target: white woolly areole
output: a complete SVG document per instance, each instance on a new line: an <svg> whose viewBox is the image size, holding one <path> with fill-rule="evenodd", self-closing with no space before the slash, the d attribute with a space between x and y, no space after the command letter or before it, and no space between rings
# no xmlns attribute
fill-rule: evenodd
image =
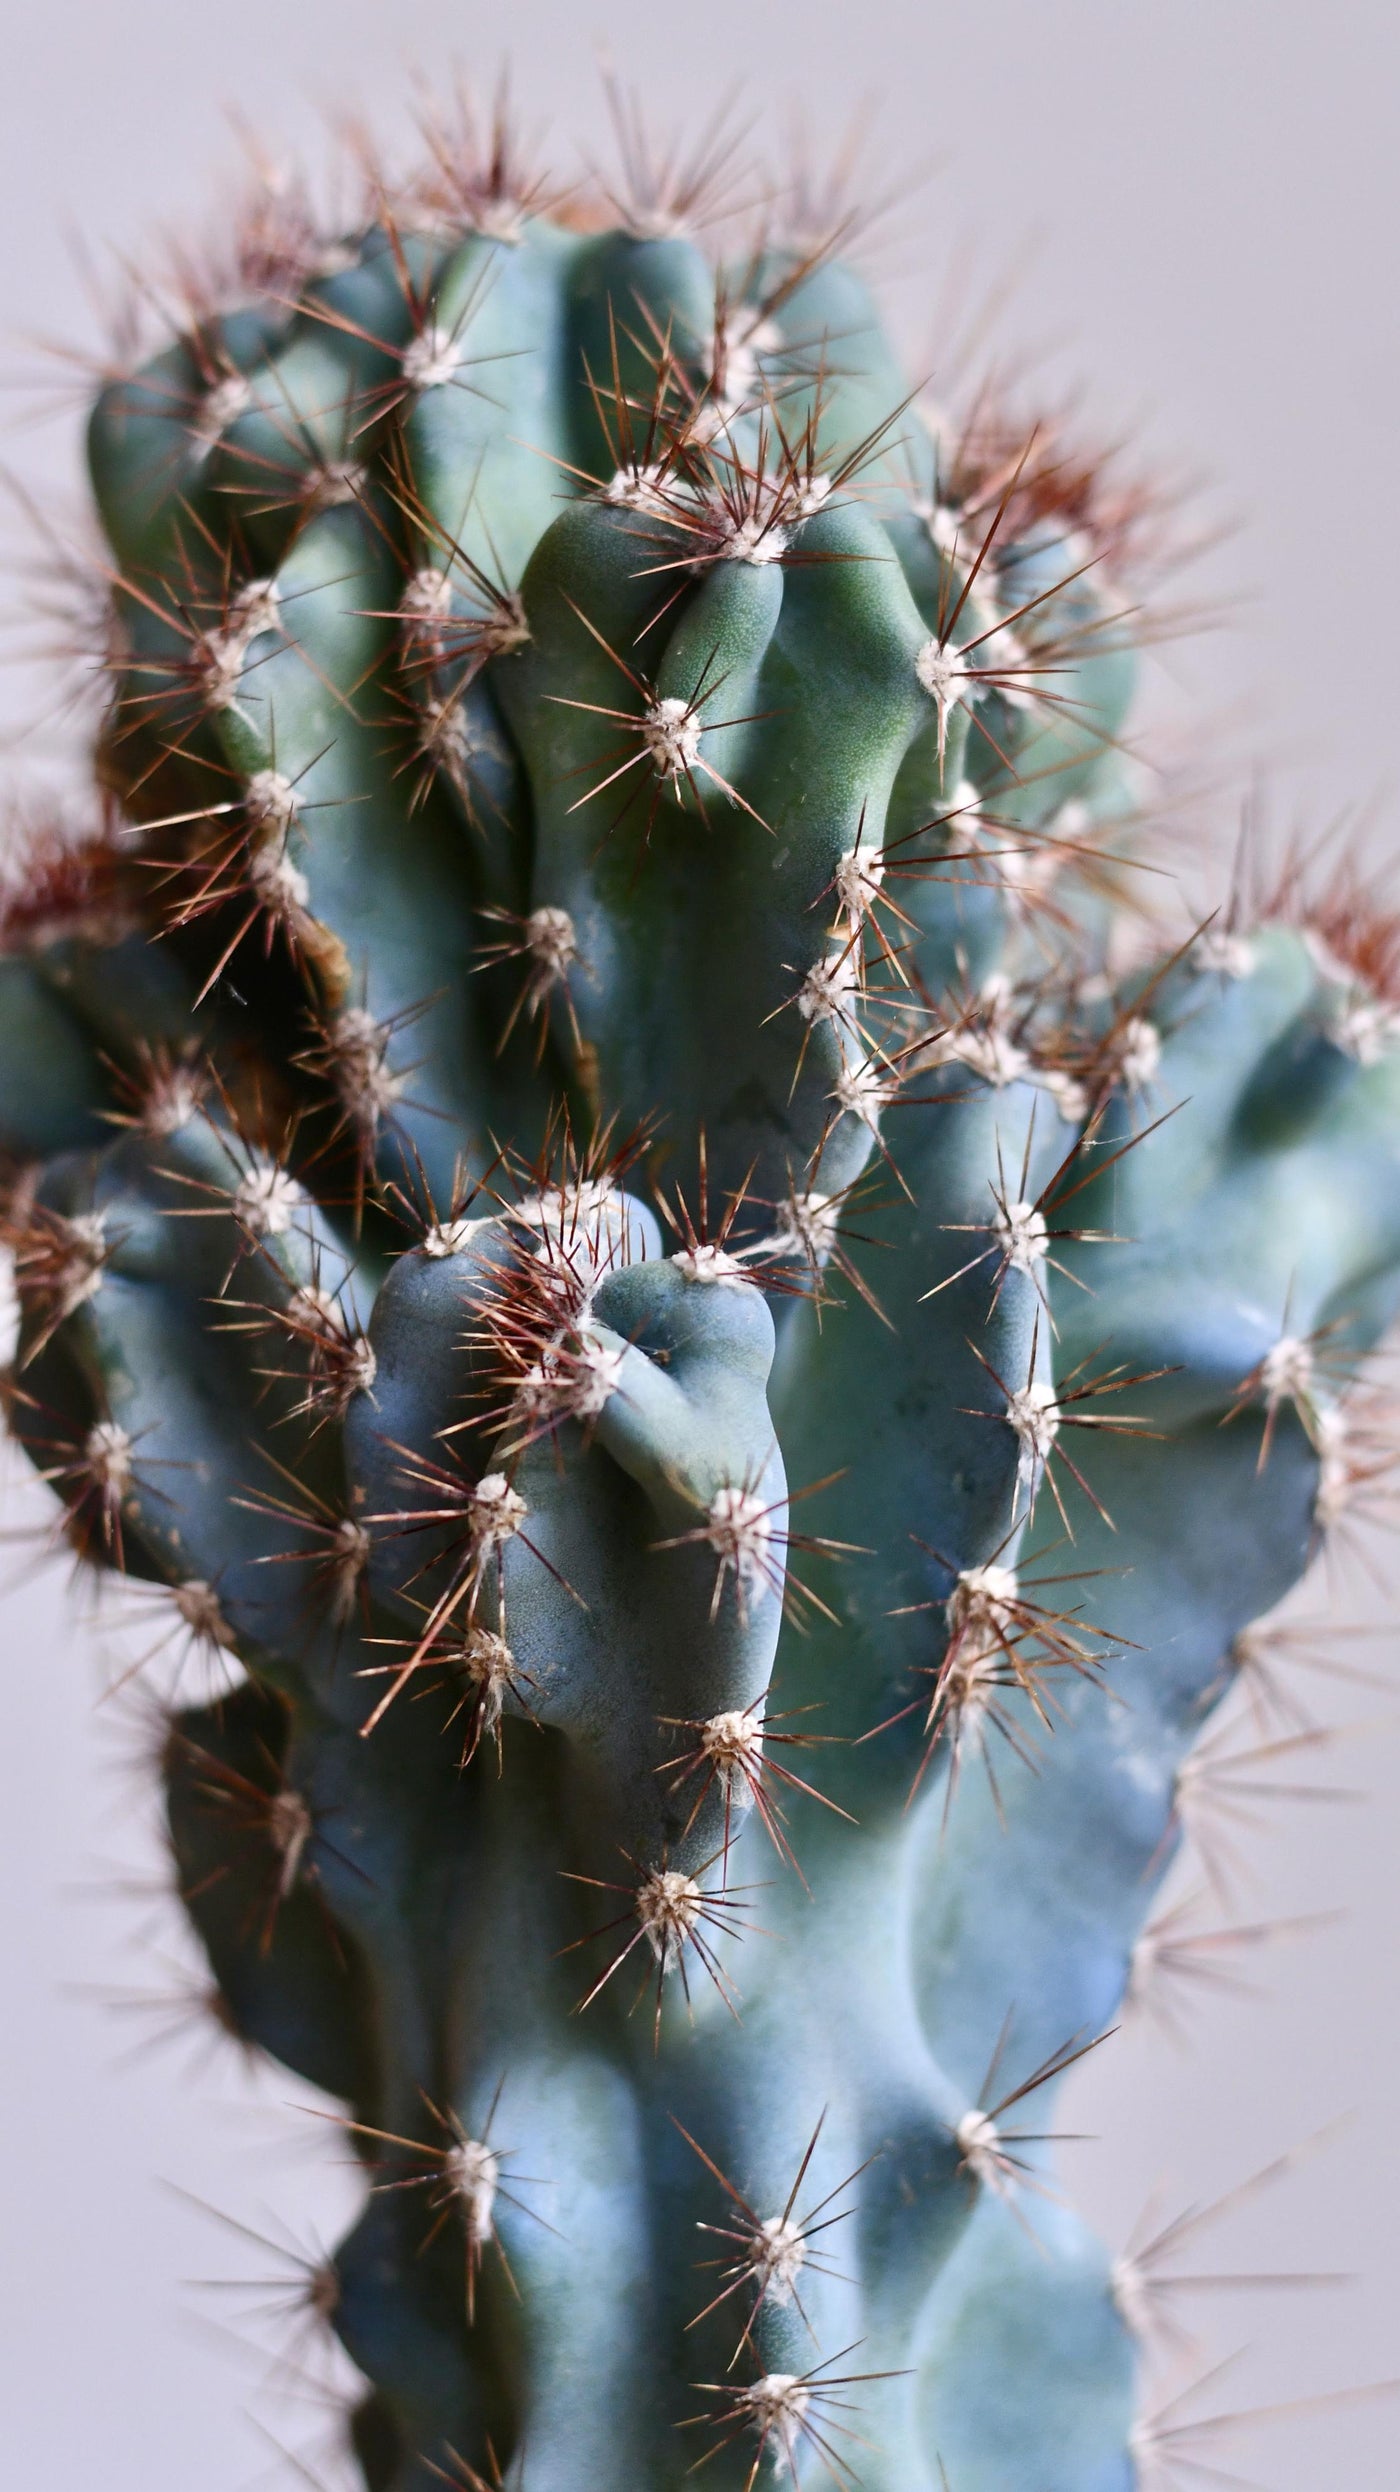
<svg viewBox="0 0 1400 2492"><path fill-rule="evenodd" d="M859 967L854 946L849 945L816 961L808 970L795 998L799 1017L811 1026L850 1022L850 999L859 982Z"/></svg>
<svg viewBox="0 0 1400 2492"><path fill-rule="evenodd" d="M483 199L475 211L472 219L474 229L487 238L503 245L519 244L528 210L521 200L503 194Z"/></svg>
<svg viewBox="0 0 1400 2492"><path fill-rule="evenodd" d="M1020 1079L1029 1067L1029 1056L996 1017L989 1017L984 1023L971 1025L956 1032L949 1041L948 1051L952 1058L990 1086L996 1088L1006 1087Z"/></svg>
<svg viewBox="0 0 1400 2492"><path fill-rule="evenodd" d="M607 1178L585 1180L572 1187L548 1185L510 1205L504 1216L527 1227L539 1228L546 1236L569 1241L598 1227L613 1207L618 1188Z"/></svg>
<svg viewBox="0 0 1400 2492"><path fill-rule="evenodd" d="M272 1162L253 1165L241 1178L231 1198L232 1215L254 1236L261 1238L286 1234L304 1201L301 1187L290 1171Z"/></svg>
<svg viewBox="0 0 1400 2492"><path fill-rule="evenodd" d="M105 1266L106 1246L105 1219L99 1211L74 1215L62 1223L61 1240L51 1268L53 1289L66 1315L94 1296L101 1285Z"/></svg>
<svg viewBox="0 0 1400 2492"><path fill-rule="evenodd" d="M452 332L435 323L428 323L404 348L401 360L402 377L413 389L424 390L439 387L452 380L461 367L464 358L460 344Z"/></svg>
<svg viewBox="0 0 1400 2492"><path fill-rule="evenodd" d="M494 2206L500 2183L500 2159L486 2144L468 2138L452 2146L443 2157L444 2182L460 2203L468 2238L474 2247L483 2249L492 2237Z"/></svg>
<svg viewBox="0 0 1400 2492"><path fill-rule="evenodd" d="M325 1339L339 1342L348 1338L349 1320L344 1307L332 1293L317 1284L305 1284L292 1289L287 1311L308 1330L319 1333Z"/></svg>
<svg viewBox="0 0 1400 2492"><path fill-rule="evenodd" d="M772 1244L780 1250L794 1246L814 1269L824 1265L837 1244L841 1205L838 1197L816 1190L788 1198L778 1209Z"/></svg>
<svg viewBox="0 0 1400 2492"><path fill-rule="evenodd" d="M480 1553L502 1545L518 1533L529 1510L525 1502L513 1488L505 1474L494 1471L483 1476L468 1498L469 1531L473 1545Z"/></svg>
<svg viewBox="0 0 1400 2492"><path fill-rule="evenodd" d="M440 696L425 698L420 705L418 720L418 737L420 749L449 772L465 770L471 756L471 744L467 722L454 690Z"/></svg>
<svg viewBox="0 0 1400 2492"><path fill-rule="evenodd" d="M1110 2294L1117 2312L1130 2334L1140 2340L1151 2334L1153 2313L1150 2283L1140 2263L1129 2255L1123 2254L1112 2260L1109 2272Z"/></svg>
<svg viewBox="0 0 1400 2492"><path fill-rule="evenodd" d="M913 506L916 515L922 522L931 543L940 554L950 558L957 550L968 562L975 557L975 546L970 546L960 511L949 503L920 499Z"/></svg>
<svg viewBox="0 0 1400 2492"><path fill-rule="evenodd" d="M854 931L862 922L880 896L885 872L884 860L877 851L863 851L854 847L844 852L838 861L833 880L834 892Z"/></svg>
<svg viewBox="0 0 1400 2492"><path fill-rule="evenodd" d="M1160 2431L1149 2419L1139 2418L1132 2423L1128 2434L1127 2449L1134 2466L1140 2471L1146 2470L1150 2477L1159 2477L1163 2453L1163 2443Z"/></svg>
<svg viewBox="0 0 1400 2492"><path fill-rule="evenodd" d="M1034 1379L1007 1397L1005 1417L1008 1423L1039 1460L1045 1459L1053 1447L1059 1432L1060 1418L1055 1388L1049 1381Z"/></svg>
<svg viewBox="0 0 1400 2492"><path fill-rule="evenodd" d="M1328 1034L1335 1046L1363 1067L1373 1066L1400 1044L1400 1010L1371 995L1357 994L1340 1006L1328 1024Z"/></svg>
<svg viewBox="0 0 1400 2492"><path fill-rule="evenodd" d="M806 2259L806 2244L800 2227L791 2217L779 2214L760 2221L752 2234L747 2250L747 2261L754 2279L767 2299L778 2307L788 2306L793 2300L796 2284Z"/></svg>
<svg viewBox="0 0 1400 2492"><path fill-rule="evenodd" d="M206 391L196 407L189 429L193 441L201 451L207 454L231 424L248 409L253 397L252 384L245 374L234 372L223 376Z"/></svg>
<svg viewBox="0 0 1400 2492"><path fill-rule="evenodd" d="M1155 1079L1160 1069L1162 1049L1162 1034L1150 1020L1135 1016L1127 1022L1117 1038L1115 1058L1118 1075L1125 1087L1132 1093L1148 1087Z"/></svg>
<svg viewBox="0 0 1400 2492"><path fill-rule="evenodd" d="M625 1360L625 1348L607 1343L590 1331L583 1331L570 1358L566 1404L573 1415L583 1420L597 1417L620 1386Z"/></svg>
<svg viewBox="0 0 1400 2492"><path fill-rule="evenodd" d="M921 647L915 658L915 673L919 683L935 704L938 721L938 748L941 757L946 748L948 725L952 712L967 696L972 686L972 677L962 651L933 637Z"/></svg>
<svg viewBox="0 0 1400 2492"><path fill-rule="evenodd" d="M105 1497L118 1501L128 1491L132 1480L133 1439L127 1430L111 1419L96 1422L89 1430L83 1446L83 1465L90 1479Z"/></svg>
<svg viewBox="0 0 1400 2492"><path fill-rule="evenodd" d="M1071 1074L1055 1068L1035 1068L1034 1077L1038 1086L1044 1089L1054 1102L1059 1115L1064 1122L1077 1126L1084 1122L1089 1110L1088 1094L1084 1084Z"/></svg>
<svg viewBox="0 0 1400 2492"><path fill-rule="evenodd" d="M1316 1363L1311 1344L1305 1339L1283 1335L1266 1353L1259 1366L1260 1388L1268 1401L1290 1400L1299 1404L1310 1404L1316 1380Z"/></svg>
<svg viewBox="0 0 1400 2492"><path fill-rule="evenodd" d="M1320 1402L1312 1411L1312 1436L1321 1466L1314 1503L1314 1520L1324 1531L1339 1520L1350 1502L1356 1481L1351 1459L1348 1422L1344 1406L1334 1402Z"/></svg>
<svg viewBox="0 0 1400 2492"><path fill-rule="evenodd" d="M1036 1205L1023 1200L998 1206L991 1226L992 1234L1008 1268L1032 1277L1036 1268L1048 1256L1049 1232L1045 1218Z"/></svg>
<svg viewBox="0 0 1400 2492"><path fill-rule="evenodd" d="M229 607L228 631L249 640L278 627L280 620L280 593L276 580L269 577L250 580L238 590Z"/></svg>
<svg viewBox="0 0 1400 2492"><path fill-rule="evenodd" d="M153 1074L141 1105L140 1130L153 1137L167 1137L179 1131L197 1111L202 1097L203 1083L196 1068L189 1064L178 1063L161 1067Z"/></svg>
<svg viewBox="0 0 1400 2492"><path fill-rule="evenodd" d="M399 614L412 624L436 623L445 621L452 611L452 585L447 573L432 566L424 566L412 572L399 601Z"/></svg>
<svg viewBox="0 0 1400 2492"><path fill-rule="evenodd" d="M1001 2141L995 2121L985 2112L974 2108L966 2112L958 2122L954 2135L965 2167L980 2184L998 2195L1007 2195L1007 2178L1001 2153Z"/></svg>
<svg viewBox="0 0 1400 2492"><path fill-rule="evenodd" d="M251 775L244 791L244 810L250 828L264 836L285 836L297 813L298 799L294 785L282 774L274 770L262 770Z"/></svg>
<svg viewBox="0 0 1400 2492"><path fill-rule="evenodd" d="M890 1080L888 1071L877 1058L868 1058L845 1066L838 1078L831 1095L840 1112L855 1116L873 1135L878 1132L881 1114L889 1096Z"/></svg>
<svg viewBox="0 0 1400 2492"><path fill-rule="evenodd" d="M514 1421L530 1425L537 1421L549 1423L560 1413L562 1407L560 1354L559 1345L557 1341L548 1344L523 1373L512 1397L511 1416Z"/></svg>
<svg viewBox="0 0 1400 2492"><path fill-rule="evenodd" d="M466 1630L456 1657L458 1666L477 1693L482 1725L487 1730L494 1729L501 1717L505 1695L515 1675L516 1667L513 1651L501 1636L480 1625L472 1625Z"/></svg>
<svg viewBox="0 0 1400 2492"><path fill-rule="evenodd" d="M752 398L763 382L761 358L781 353L786 345L782 331L771 318L762 317L754 320L747 330L726 343L723 391L719 403L727 415L733 415Z"/></svg>
<svg viewBox="0 0 1400 2492"><path fill-rule="evenodd" d="M574 921L568 912L561 907L546 905L533 910L523 922L526 948L532 960L555 979L562 978L579 955Z"/></svg>
<svg viewBox="0 0 1400 2492"><path fill-rule="evenodd" d="M604 488L601 500L609 506L633 509L653 517L667 516L669 505L664 489L664 471L658 464L650 464L631 469L619 469Z"/></svg>
<svg viewBox="0 0 1400 2492"><path fill-rule="evenodd" d="M1019 1591L1016 1569L996 1563L961 1570L945 1606L950 1644L971 1645L980 1651L997 1650L1015 1626Z"/></svg>
<svg viewBox="0 0 1400 2492"><path fill-rule="evenodd" d="M212 712L224 712L235 704L247 646L246 638L235 630L210 632L196 645L194 664L205 706Z"/></svg>
<svg viewBox="0 0 1400 2492"><path fill-rule="evenodd" d="M352 460L344 459L326 462L308 471L303 483L303 497L308 506L315 510L346 505L357 500L366 482L366 471L361 464Z"/></svg>
<svg viewBox="0 0 1400 2492"><path fill-rule="evenodd" d="M488 1221L481 1219L458 1218L432 1224L424 1233L420 1241L421 1251L431 1259L448 1259L464 1252L477 1232L488 1225Z"/></svg>
<svg viewBox="0 0 1400 2492"><path fill-rule="evenodd" d="M1017 1497L1029 1495L1033 1491L1039 1472L1048 1460L1060 1431L1061 1420L1054 1385L1046 1381L1034 1379L1007 1397L1005 1418L1020 1442L1017 1484Z"/></svg>
<svg viewBox="0 0 1400 2492"><path fill-rule="evenodd" d="M332 277L347 273L360 264L359 253L354 244L343 240L330 240L317 246L309 264L308 274L322 278Z"/></svg>
<svg viewBox="0 0 1400 2492"><path fill-rule="evenodd" d="M347 1621L354 1607L360 1582L368 1565L371 1545L368 1530L348 1515L338 1521L331 1536L329 1561L332 1580L332 1622L343 1625Z"/></svg>
<svg viewBox="0 0 1400 2492"><path fill-rule="evenodd" d="M762 1769L763 1723L754 1710L730 1710L717 1714L702 1725L699 1743L702 1756L713 1764L726 1801L740 1810L750 1807L755 1800L755 1782Z"/></svg>
<svg viewBox="0 0 1400 2492"><path fill-rule="evenodd" d="M678 1251L672 1259L673 1264L687 1283L699 1286L729 1286L752 1285L753 1276L740 1258L720 1244L712 1241L700 1241Z"/></svg>
<svg viewBox="0 0 1400 2492"><path fill-rule="evenodd" d="M727 558L740 561L755 567L761 567L781 560L789 548L789 531L774 519L759 513L751 513L726 525L717 549Z"/></svg>
<svg viewBox="0 0 1400 2492"><path fill-rule="evenodd" d="M675 696L666 696L653 702L644 713L641 725L643 743L659 775L677 780L689 772L698 758L701 738L701 721L689 704Z"/></svg>
<svg viewBox="0 0 1400 2492"><path fill-rule="evenodd" d="M271 1796L267 1814L267 1836L279 1856L278 1889L279 1899L285 1900L296 1884L306 1846L313 1831L311 1811L303 1795L289 1787L285 1787Z"/></svg>
<svg viewBox="0 0 1400 2492"><path fill-rule="evenodd" d="M236 1639L224 1615L217 1594L212 1585L200 1578L190 1578L170 1587L171 1602L182 1622L198 1642L222 1650L231 1650Z"/></svg>
<svg viewBox="0 0 1400 2492"><path fill-rule="evenodd" d="M795 2478L801 2437L812 2402L812 2388L797 2375L770 2373L737 2392L736 2403L748 2412L755 2429L767 2439L776 2474Z"/></svg>
<svg viewBox="0 0 1400 2492"><path fill-rule="evenodd" d="M987 980L977 996L974 1013L965 1024L954 1029L930 1047L928 1060L957 1062L993 1088L1006 1087L1026 1075L1031 1061L1027 1050L1018 1043L1011 1028L1015 997L1009 980L1003 973L996 973Z"/></svg>
<svg viewBox="0 0 1400 2492"><path fill-rule="evenodd" d="M1251 976L1256 964L1255 946L1247 938L1222 927L1206 927L1198 938L1192 954L1193 965L1200 973L1215 973L1239 982Z"/></svg>
<svg viewBox="0 0 1400 2492"><path fill-rule="evenodd" d="M1141 1932L1130 1953L1126 1997L1134 2004L1140 2003L1150 1986L1159 1964L1161 1953L1161 1938L1156 1928L1150 1925Z"/></svg>
<svg viewBox="0 0 1400 2492"><path fill-rule="evenodd" d="M703 1914L704 1892L694 1879L678 1870L666 1869L649 1872L637 1890L636 1915L660 1968L664 1971L677 1960L699 1924Z"/></svg>
<svg viewBox="0 0 1400 2492"><path fill-rule="evenodd" d="M348 1346L339 1380L345 1403L358 1393L372 1393L377 1377L377 1356L367 1336L357 1332Z"/></svg>
<svg viewBox="0 0 1400 2492"><path fill-rule="evenodd" d="M404 1078L390 1071L386 1059L389 1034L368 1009L352 1005L336 1015L327 1037L327 1053L332 1080L342 1104L362 1123L373 1124L390 1111L402 1094Z"/></svg>
<svg viewBox="0 0 1400 2492"><path fill-rule="evenodd" d="M249 860L248 873L250 886L261 904L277 917L291 917L306 910L310 899L310 887L307 877L294 863L284 848L275 847L255 847Z"/></svg>
<svg viewBox="0 0 1400 2492"><path fill-rule="evenodd" d="M724 1563L733 1569L743 1584L752 1588L764 1582L773 1536L773 1517L764 1499L748 1489L727 1484L717 1491L709 1507L705 1537Z"/></svg>

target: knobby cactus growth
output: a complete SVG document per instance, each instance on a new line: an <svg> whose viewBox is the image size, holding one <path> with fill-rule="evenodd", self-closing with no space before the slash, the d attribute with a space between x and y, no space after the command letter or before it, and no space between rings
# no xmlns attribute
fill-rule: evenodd
<svg viewBox="0 0 1400 2492"><path fill-rule="evenodd" d="M1224 1771L1213 1709L1276 1648L1264 1621L1388 1460L1364 1364L1400 1294L1400 1007L1391 934L1359 889L1311 906L1298 876L1152 956L1141 776L1125 754L1146 506L1101 465L983 393L949 419L911 399L830 204L805 185L719 265L701 244L721 154L664 161L626 124L627 180L588 208L550 198L503 140L444 120L422 173L327 238L287 192L259 206L218 280L189 278L167 341L110 374L90 417L106 685L89 826L18 834L4 893L0 1093L21 1327L6 1409L83 1565L133 1578L191 1646L238 1665L234 1693L171 1715L164 1750L171 1858L233 2031L337 2097L364 2174L363 2213L306 2293L365 2375L352 2440L373 2492L498 2484L535 2492L825 2481L897 2492L1119 2492L1171 2460L1171 2428L1133 2419L1154 2275L1101 2254L1049 2180L1056 2086L1173 1938L1143 1928L1192 1808Z"/></svg>

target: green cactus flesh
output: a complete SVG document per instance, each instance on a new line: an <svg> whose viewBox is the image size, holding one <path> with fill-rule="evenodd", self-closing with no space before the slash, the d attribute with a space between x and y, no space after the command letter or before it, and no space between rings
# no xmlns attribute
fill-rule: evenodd
<svg viewBox="0 0 1400 2492"><path fill-rule="evenodd" d="M99 828L81 842L33 839L8 880L0 986L0 1105L22 1328L6 1408L84 1560L161 1588L185 1634L242 1665L236 1693L171 1716L164 1757L173 1858L233 2030L337 2097L364 2174L363 2211L316 2290L365 2383L353 2441L374 2492L504 2483L522 2492L674 2492L700 2458L716 2492L773 2478L927 2492L1122 2492L1139 2469L1132 2297L1047 2182L1058 2076L1115 2021L1153 1892L1179 1841L1185 1761L1244 1653L1374 1463L1361 1370L1400 1290L1400 1050L1363 938L1279 911L1157 958L1122 896L1135 802L1120 735L1136 668L1106 496L1053 440L977 414L959 437L911 404L861 280L824 250L781 237L718 272L662 198L609 227L550 217L439 158L438 177L325 248L294 237L95 403L89 449L111 580Z"/></svg>

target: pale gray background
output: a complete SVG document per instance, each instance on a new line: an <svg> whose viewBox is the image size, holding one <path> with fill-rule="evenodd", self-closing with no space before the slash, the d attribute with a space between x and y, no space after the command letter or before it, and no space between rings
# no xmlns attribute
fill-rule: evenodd
<svg viewBox="0 0 1400 2492"><path fill-rule="evenodd" d="M23 10L12 0L0 61L0 326L95 342L63 231L135 250L153 223L199 215L232 154L222 110L234 103L268 143L315 141L317 105L358 100L391 132L410 63L440 74L454 58L489 81L508 38L523 100L568 136L600 139L595 33L664 110L693 115L729 78L762 107L796 94L824 130L873 93L881 172L942 158L943 170L909 198L893 263L911 349L938 364L927 315L952 244L976 234L988 269L1026 268L1009 329L1058 347L1108 417L1139 416L1153 441L1206 471L1242 532L1206 569L1209 585L1249 600L1176 674L1220 718L1213 747L1267 758L1285 811L1380 797L1380 839L1393 850L1392 758L1400 501L1395 475L1398 41L1389 0L925 0L920 7L730 0L604 18L589 7L355 0L101 0ZM220 2492L292 2475L252 2419L338 2484L316 2391L269 2377L268 2335L216 2336L248 2303L186 2291L183 2279L273 2272L162 2184L173 2183L261 2228L274 2208L302 2237L344 2223L352 2200L334 2138L279 2074L252 2081L191 2033L165 2043L189 1960L148 1890L157 1862L140 1796L140 1731L93 1707L102 1665L51 1569L8 1592L0 1670L0 2123L0 2475L60 2492ZM1400 2034L1400 1753L1387 1728L1368 1728L1322 1770L1368 1794L1366 1806L1270 1808L1245 1840L1244 1916L1348 1907L1346 1923L1270 1957L1263 1997L1204 2003L1185 2053L1140 2025L1111 2042L1079 2087L1068 2125L1100 2132L1066 2159L1075 2198L1116 2241L1164 2170L1191 2196L1210 2196L1347 2110L1352 2124L1202 2248L1202 2263L1354 2270L1357 2282L1321 2293L1203 2298L1196 2367L1253 2344L1204 2409L1384 2380L1400 2372L1400 2192L1394 2059ZM1392 2486L1400 2473L1400 2406L1384 2400L1275 2428L1217 2458L1279 2488ZM47 500L72 474L72 417L28 429L18 402L4 456ZM1393 1699L1322 1690L1331 1711L1383 1723Z"/></svg>

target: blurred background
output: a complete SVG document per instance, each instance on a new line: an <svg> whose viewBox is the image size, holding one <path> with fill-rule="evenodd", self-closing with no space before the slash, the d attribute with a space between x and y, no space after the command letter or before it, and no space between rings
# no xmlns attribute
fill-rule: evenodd
<svg viewBox="0 0 1400 2492"><path fill-rule="evenodd" d="M1038 357L1051 392L1084 378L1086 418L1204 481L1203 517L1227 528L1190 577L1213 628L1161 658L1150 699L1176 752L1211 783L1220 889L1240 791L1257 765L1265 807L1282 827L1354 816L1382 866L1395 847L1399 164L1394 121L1400 30L1385 0L1326 10L1311 0L927 0L917 11L894 0L722 0L621 25L575 0L518 0L507 17L466 0L245 0L233 11L190 0L53 0L9 17L0 90L0 338L4 470L55 521L76 504L83 358L103 353L99 300L159 229L190 235L240 161L230 114L265 152L324 156L326 114L356 109L393 151L407 131L414 74L494 85L508 43L518 105L562 167L608 152L599 47L663 125L688 132L726 93L780 145L790 107L825 146L868 104L870 191L891 201L873 250L918 378L946 369L950 272L968 301L1001 295L1000 334ZM13 1489L0 1583L0 2129L0 2458L5 2478L67 2492L230 2492L279 2481L337 2487L335 2365L286 2333L297 2261L343 2229L357 2196L333 2122L289 2077L246 2069L203 2010L200 1972L167 1905L145 1776L154 1716L99 1694L143 1648L77 1613L61 1566L44 1558L41 1502ZM1148 2394L1182 2423L1378 2383L1400 2374L1400 1825L1392 1552L1378 1536L1304 1591L1299 1615L1327 1624L1331 1651L1380 1683L1298 1672L1311 1721L1344 1730L1243 1769L1228 1893L1197 1900L1199 1860L1172 1877L1189 1928L1307 1925L1190 1959L1197 1969L1094 2054L1066 2107L1065 2188L1116 2246L1152 2201L1164 2219L1285 2164L1201 2229L1182 2270L1334 2280L1219 2286L1177 2296L1182 2338ZM1366 2492L1400 2481L1400 2396L1382 2394L1175 2442L1180 2457L1289 2492L1324 2481ZM62 769L62 732L24 660L35 632L4 597L12 664L0 678L7 771L29 778Z"/></svg>

